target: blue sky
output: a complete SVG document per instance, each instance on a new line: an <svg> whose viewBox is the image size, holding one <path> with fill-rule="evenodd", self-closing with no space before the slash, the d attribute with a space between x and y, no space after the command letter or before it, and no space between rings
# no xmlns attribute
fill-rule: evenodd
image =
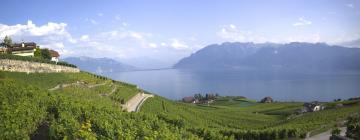
<svg viewBox="0 0 360 140"><path fill-rule="evenodd" d="M334 44L360 39L360 0L210 0L125 0L102 1L68 0L53 0L49 1L41 0L2 0L1 5L1 11L5 14L0 14L0 39L9 34L15 41L35 41L42 47L52 48L59 51L62 57L73 56L108 57L126 61L132 59L144 59L158 61L170 64L185 56L189 55L207 45L229 41L250 42L262 43L267 42L285 43L294 41L309 42L324 42Z"/></svg>

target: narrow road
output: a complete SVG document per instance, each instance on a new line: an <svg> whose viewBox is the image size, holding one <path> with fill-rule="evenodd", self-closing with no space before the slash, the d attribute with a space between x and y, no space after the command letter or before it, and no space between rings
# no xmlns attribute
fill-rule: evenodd
<svg viewBox="0 0 360 140"><path fill-rule="evenodd" d="M328 131L312 136L308 138L305 138L305 140L329 140L329 139L331 135L331 131L333 130L328 130ZM342 127L340 128L341 132L340 135L343 136L345 136L346 128L347 127Z"/></svg>
<svg viewBox="0 0 360 140"><path fill-rule="evenodd" d="M66 84L59 84L52 88L48 89L50 91L59 90L57 89L64 88L70 86L82 85L87 87L88 88L92 88L105 85L107 84L106 82L98 84L90 85L83 83L85 82L78 81L77 82Z"/></svg>
<svg viewBox="0 0 360 140"><path fill-rule="evenodd" d="M129 112L135 112L139 111L139 110L141 106L146 100L147 98L152 97L154 96L150 94L140 93L139 93L137 94L129 100L125 103L127 104L122 105L123 109Z"/></svg>

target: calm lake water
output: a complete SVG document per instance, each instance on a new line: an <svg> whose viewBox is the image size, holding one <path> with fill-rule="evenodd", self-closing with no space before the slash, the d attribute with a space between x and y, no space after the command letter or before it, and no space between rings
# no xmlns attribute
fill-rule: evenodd
<svg viewBox="0 0 360 140"><path fill-rule="evenodd" d="M201 71L185 70L170 69L166 70L139 71L127 72L123 72L107 76L115 79L135 84L146 90L170 99L178 100L185 96L191 96L196 93L217 93L221 95L225 95L244 96L248 98L259 100L266 96L271 96L274 100L285 101L312 101L316 100L321 101L331 101L336 98L347 99L351 97L360 97L360 74L300 74L277 72L255 72L233 71Z"/></svg>

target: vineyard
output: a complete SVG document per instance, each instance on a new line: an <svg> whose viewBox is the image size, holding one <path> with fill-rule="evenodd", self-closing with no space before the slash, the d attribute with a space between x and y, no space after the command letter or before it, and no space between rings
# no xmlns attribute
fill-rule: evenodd
<svg viewBox="0 0 360 140"><path fill-rule="evenodd" d="M352 114L360 112L359 100L349 101L344 101L344 107L337 109L333 103L328 103L330 109L318 112L294 115L295 111L302 107L303 103L291 102L284 102L265 104L242 98L223 97L211 104L195 105L172 101L159 96L147 99L141 108L141 112L131 113L122 111L121 105L135 95L143 90L139 89L134 85L109 79L105 77L85 72L75 73L30 73L0 72L0 139L7 139L274 139L303 138L309 132L315 133L332 127L338 122L344 120Z"/></svg>
<svg viewBox="0 0 360 140"><path fill-rule="evenodd" d="M155 98L147 100L142 109L142 111L150 114L160 114L169 118L181 121L182 123L187 129L201 137L207 137L211 139L217 139L217 136L228 137L232 137L236 139L274 139L297 138L305 138L307 134L313 135L325 130L331 129L339 122L345 119L352 114L360 113L360 109L359 100L351 101L351 105L342 108L332 109L311 113L307 113L299 115L295 115L297 109L301 108L303 103L291 102L286 102L266 104L253 102L246 100L235 99L231 100L222 98L216 104L216 100L213 104L207 105L198 105L188 104L170 101L164 98L158 96ZM343 101L344 105L350 101ZM335 103L327 103L330 105Z"/></svg>
<svg viewBox="0 0 360 140"><path fill-rule="evenodd" d="M60 61L61 62L56 62L48 60L43 58L31 57L20 56L8 54L0 54L0 59L6 59L15 60L19 60L33 62L45 63L52 64L60 65L70 67L76 68L78 66L71 64L70 64L66 62Z"/></svg>

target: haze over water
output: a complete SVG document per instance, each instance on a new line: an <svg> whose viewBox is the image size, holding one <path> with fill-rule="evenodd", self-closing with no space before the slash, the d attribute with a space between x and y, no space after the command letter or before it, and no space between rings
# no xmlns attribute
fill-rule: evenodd
<svg viewBox="0 0 360 140"><path fill-rule="evenodd" d="M186 96L191 96L196 93L217 93L224 96L244 96L251 99L259 100L266 96L271 96L274 100L283 101L312 101L316 100L321 101L331 101L338 98L345 99L360 96L360 74L304 74L294 73L272 72L255 72L233 71L224 70L212 71L201 71L187 70L169 69L167 70L139 71L127 72L123 72L112 75L108 75L112 78L135 84L146 90L167 98L175 100L178 100Z"/></svg>

